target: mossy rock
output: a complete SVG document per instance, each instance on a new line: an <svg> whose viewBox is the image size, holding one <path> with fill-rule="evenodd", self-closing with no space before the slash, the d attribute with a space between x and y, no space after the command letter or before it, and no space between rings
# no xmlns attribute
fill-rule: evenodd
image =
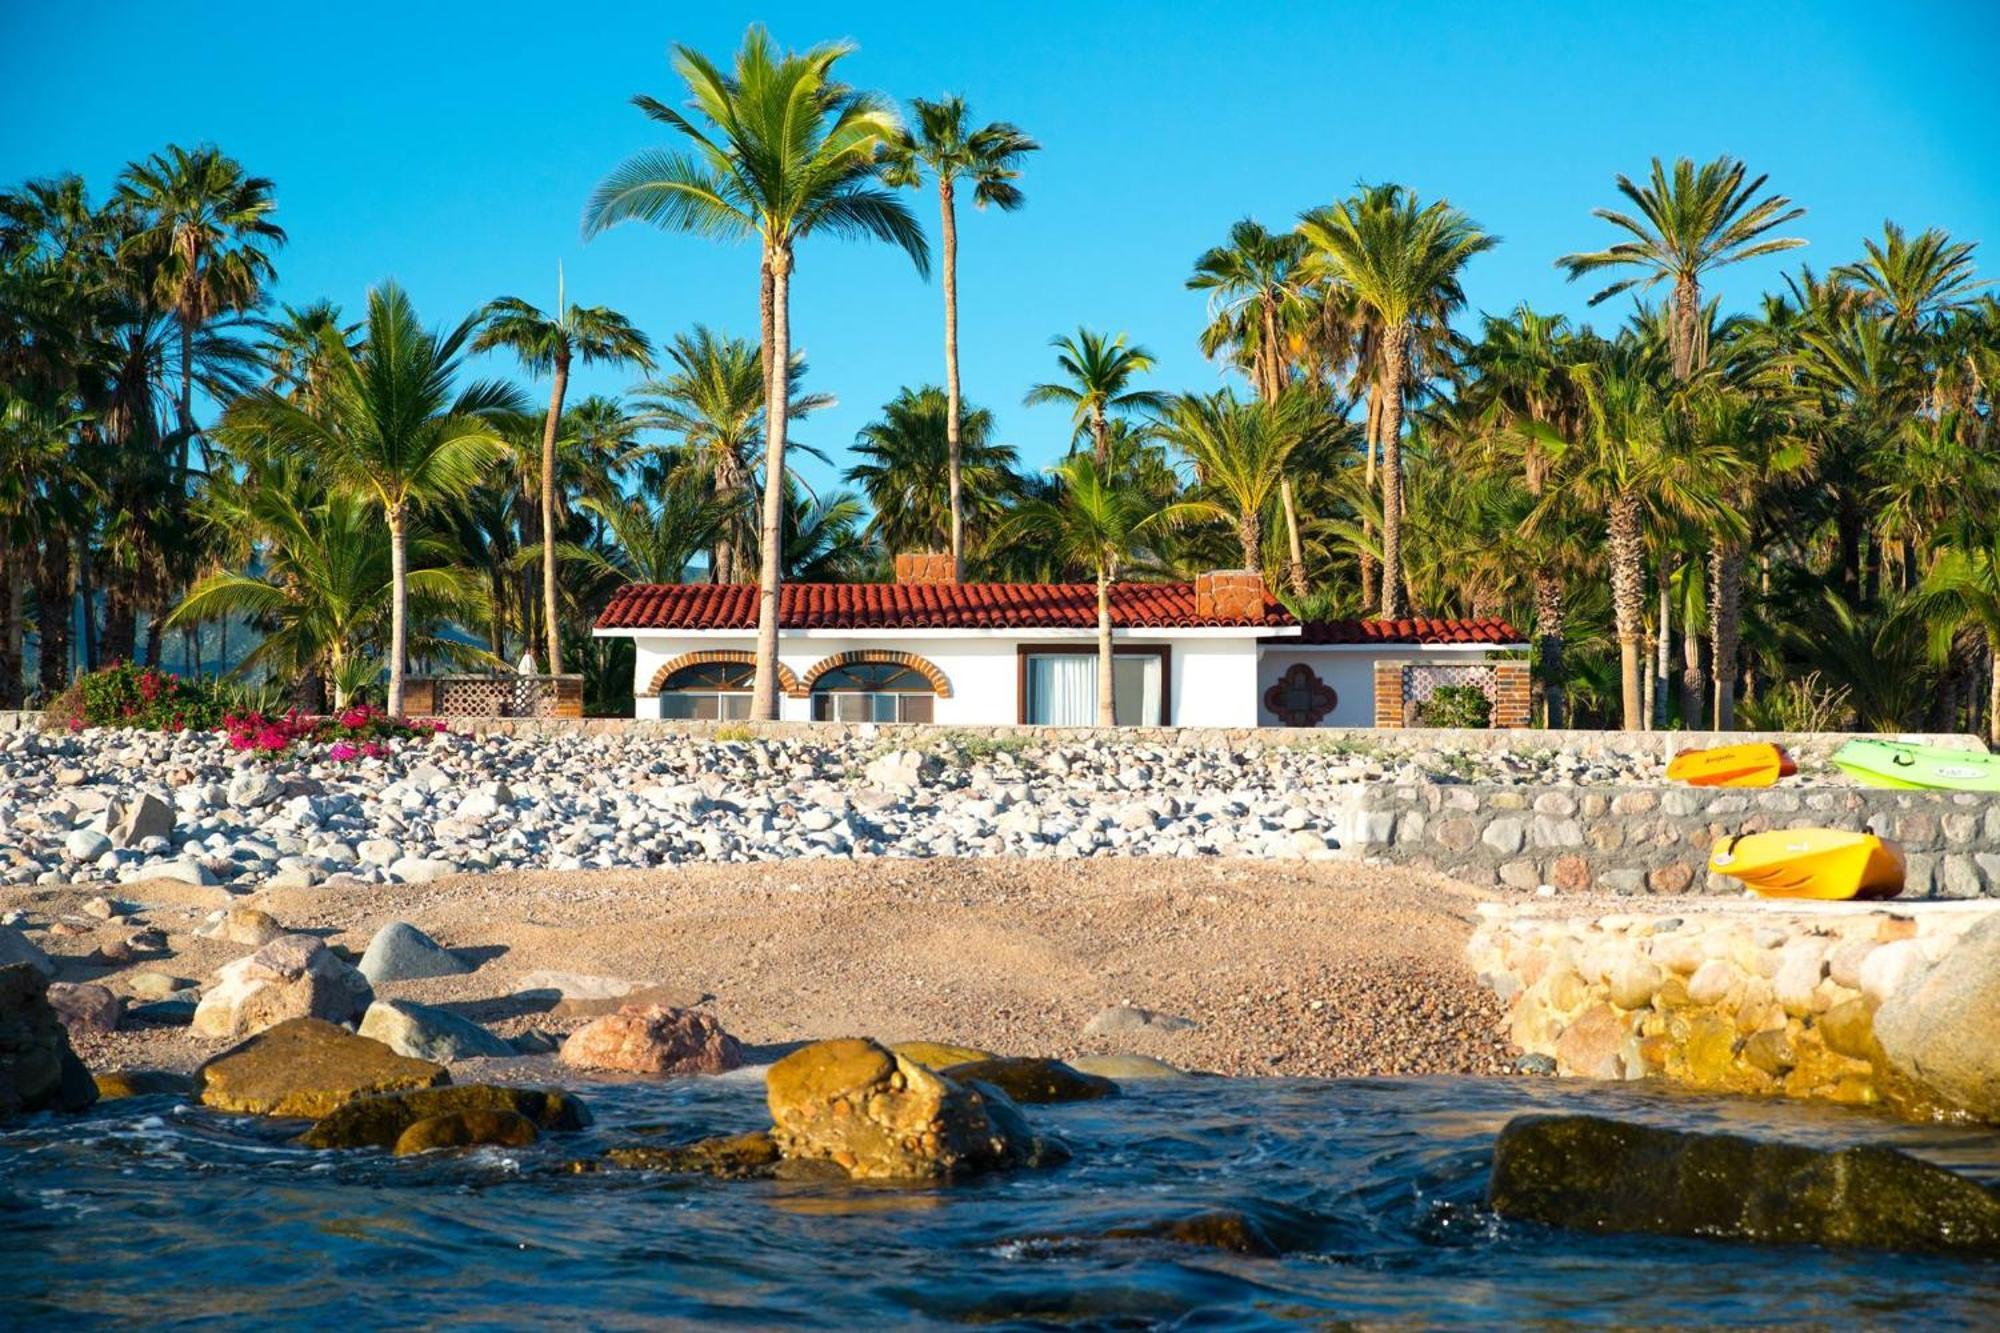
<svg viewBox="0 0 2000 1333"><path fill-rule="evenodd" d="M971 1047L928 1041L912 1041L894 1044L890 1048L895 1054L939 1072L957 1065L977 1062L998 1058L994 1052Z"/></svg>
<svg viewBox="0 0 2000 1333"><path fill-rule="evenodd" d="M621 1168L681 1174L704 1174L725 1178L741 1179L768 1176L780 1161L779 1149L769 1133L761 1130L730 1136L714 1137L667 1147L635 1146L609 1149L604 1155L606 1161Z"/></svg>
<svg viewBox="0 0 2000 1333"><path fill-rule="evenodd" d="M1256 1219L1232 1210L1216 1210L1187 1217L1132 1227L1111 1229L1103 1234L1106 1239L1154 1239L1261 1257L1276 1257L1283 1251Z"/></svg>
<svg viewBox="0 0 2000 1333"><path fill-rule="evenodd" d="M1888 1147L1862 1146L1830 1151L1724 1135L1676 1131L1590 1116L1539 1115L1516 1118L1503 1129L1495 1146L1489 1201L1496 1213L1571 1229L1899 1250L1952 1250L2000 1257L2000 1195L1960 1175Z"/></svg>
<svg viewBox="0 0 2000 1333"><path fill-rule="evenodd" d="M449 1074L443 1066L397 1055L385 1045L320 1019L294 1018L275 1025L208 1061L195 1073L202 1104L226 1111L318 1119L356 1097L449 1083Z"/></svg>
<svg viewBox="0 0 2000 1333"><path fill-rule="evenodd" d="M151 1096L168 1096L185 1097L194 1095L195 1080L186 1075L156 1070L113 1070L94 1075L99 1097L104 1100Z"/></svg>
<svg viewBox="0 0 2000 1333"><path fill-rule="evenodd" d="M412 1123L397 1138L391 1151L396 1156L407 1156L435 1150L459 1149L476 1146L524 1147L534 1144L540 1136L536 1126L528 1117L513 1111L476 1109L431 1116Z"/></svg>
<svg viewBox="0 0 2000 1333"><path fill-rule="evenodd" d="M523 1117L540 1131L565 1132L579 1130L592 1122L586 1105L575 1096L558 1090L475 1084L428 1088L356 1098L337 1107L299 1138L302 1145L315 1148L392 1148L412 1125L428 1119L479 1112L505 1112Z"/></svg>
<svg viewBox="0 0 2000 1333"><path fill-rule="evenodd" d="M1058 1060L1018 1057L999 1057L951 1067L944 1072L955 1081L984 1083L998 1088L1014 1101L1021 1104L1045 1104L1100 1099L1119 1095L1118 1085L1109 1078L1084 1073Z"/></svg>

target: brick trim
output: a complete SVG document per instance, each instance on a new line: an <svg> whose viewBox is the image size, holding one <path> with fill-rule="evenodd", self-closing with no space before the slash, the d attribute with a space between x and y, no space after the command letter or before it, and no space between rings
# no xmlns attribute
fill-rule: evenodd
<svg viewBox="0 0 2000 1333"><path fill-rule="evenodd" d="M1490 726L1497 729L1527 728L1530 724L1531 694L1530 663L1523 659L1500 659L1491 663L1495 670L1494 708Z"/></svg>
<svg viewBox="0 0 2000 1333"><path fill-rule="evenodd" d="M1373 666L1374 726L1378 728L1399 729L1405 727L1405 668L1410 664L1402 660L1377 660Z"/></svg>
<svg viewBox="0 0 2000 1333"><path fill-rule="evenodd" d="M747 650L700 650L681 655L665 663L653 676L647 688L638 697L644 698L657 697L667 679L676 672L687 667L713 663L725 663L755 666L755 653ZM801 692L796 674L781 661L777 667L780 689L787 695L798 696Z"/></svg>
<svg viewBox="0 0 2000 1333"><path fill-rule="evenodd" d="M917 654L888 650L867 649L848 651L832 655L814 664L796 684L786 691L796 697L809 697L816 681L827 672L849 665L864 663L884 663L898 665L914 670L930 683L937 697L952 698L952 689L948 678L935 664Z"/></svg>

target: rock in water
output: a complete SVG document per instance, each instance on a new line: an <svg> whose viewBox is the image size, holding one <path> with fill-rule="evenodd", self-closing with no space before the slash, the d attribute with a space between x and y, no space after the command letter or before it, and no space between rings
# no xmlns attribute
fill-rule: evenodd
<svg viewBox="0 0 2000 1333"><path fill-rule="evenodd" d="M372 991L363 976L327 949L322 941L310 935L285 935L266 943L257 952L217 970L218 984L203 995L193 1015L193 1030L200 1035L225 1038L255 1033L292 1018L314 1018L342 1024L362 1014L372 999Z"/></svg>
<svg viewBox="0 0 2000 1333"><path fill-rule="evenodd" d="M302 1145L315 1148L392 1148L409 1128L420 1121L466 1113L503 1111L524 1117L541 1131L574 1132L592 1123L589 1111L580 1099L563 1091L475 1084L417 1089L349 1100L325 1116L299 1139Z"/></svg>
<svg viewBox="0 0 2000 1333"><path fill-rule="evenodd" d="M770 1174L780 1159L779 1149L768 1132L756 1131L737 1135L711 1138L667 1147L639 1146L609 1149L604 1158L617 1167L673 1173L698 1173L733 1179L754 1178Z"/></svg>
<svg viewBox="0 0 2000 1333"><path fill-rule="evenodd" d="M924 1065L935 1071L942 1072L954 1066L999 1058L996 1053L982 1049L928 1041L912 1041L894 1044L890 1049L896 1054Z"/></svg>
<svg viewBox="0 0 2000 1333"><path fill-rule="evenodd" d="M473 1110L455 1112L427 1118L413 1123L399 1136L392 1148L393 1156L404 1156L442 1149L453 1149L484 1145L518 1147L531 1145L538 1140L539 1134L533 1122L516 1112L505 1110Z"/></svg>
<svg viewBox="0 0 2000 1333"><path fill-rule="evenodd" d="M1891 1071L1890 1097L1912 1112L1943 1111L1954 1116L2000 1124L2000 1048L1994 1037L2000 1030L2000 917L1991 917L1967 930L1957 945L1930 972L1890 993L1874 1014L1873 1031Z"/></svg>
<svg viewBox="0 0 2000 1333"><path fill-rule="evenodd" d="M0 1121L16 1113L49 1109L80 1110L97 1100L97 1091L88 1073L73 1052L63 1022L48 1000L46 975L27 963L0 966Z"/></svg>
<svg viewBox="0 0 2000 1333"><path fill-rule="evenodd" d="M563 1042L560 1057L564 1064L585 1068L660 1074L722 1073L742 1066L741 1044L710 1015L656 1005L631 1005L584 1025Z"/></svg>
<svg viewBox="0 0 2000 1333"><path fill-rule="evenodd" d="M1865 1146L1829 1151L1723 1135L1674 1131L1590 1116L1526 1116L1510 1121L1496 1141L1489 1202L1500 1214L1573 1229L1711 1237L1767 1243L1793 1243L1894 1249L1961 1250L2000 1256L2000 1196L1970 1180L1891 1148Z"/></svg>
<svg viewBox="0 0 2000 1333"><path fill-rule="evenodd" d="M370 942L359 964L360 973L372 984L463 974L473 970L459 958L416 927L404 922L393 922L379 929Z"/></svg>
<svg viewBox="0 0 2000 1333"><path fill-rule="evenodd" d="M385 1045L316 1018L296 1018L283 1021L208 1061L195 1073L202 1103L222 1110L278 1116L324 1117L351 1098L448 1083L448 1073L442 1066L397 1055Z"/></svg>
<svg viewBox="0 0 2000 1333"><path fill-rule="evenodd" d="M1099 1099L1118 1095L1118 1087L1111 1079L1084 1073L1065 1063L1051 1059L997 1057L948 1068L942 1072L959 1082L976 1081L997 1087L1016 1103L1041 1104Z"/></svg>
<svg viewBox="0 0 2000 1333"><path fill-rule="evenodd" d="M359 1034L382 1042L401 1055L443 1063L451 1063L476 1057L511 1058L517 1054L512 1046L477 1023L448 1011L403 1000L377 1000L368 1007L359 1027Z"/></svg>
<svg viewBox="0 0 2000 1333"><path fill-rule="evenodd" d="M193 1095L195 1081L186 1075L156 1070L115 1070L97 1074L94 1080L100 1099L109 1100L158 1095L185 1097Z"/></svg>
<svg viewBox="0 0 2000 1333"><path fill-rule="evenodd" d="M966 1173L1051 1160L1006 1096L965 1086L866 1039L841 1039L806 1046L774 1064L767 1075L767 1100L775 1125L772 1136L786 1159L831 1162L856 1179L946 1179Z"/></svg>

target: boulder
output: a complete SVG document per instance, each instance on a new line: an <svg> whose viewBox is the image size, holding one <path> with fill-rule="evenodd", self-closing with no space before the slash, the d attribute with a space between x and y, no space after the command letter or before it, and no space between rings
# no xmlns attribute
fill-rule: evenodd
<svg viewBox="0 0 2000 1333"><path fill-rule="evenodd" d="M505 1110L473 1110L455 1112L427 1118L413 1123L399 1136L391 1150L394 1156L405 1156L436 1150L444 1150L486 1145L512 1147L530 1146L539 1139L539 1133L532 1121L516 1112Z"/></svg>
<svg viewBox="0 0 2000 1333"><path fill-rule="evenodd" d="M1099 1099L1118 1095L1118 1086L1111 1079L1081 1072L1066 1063L1051 1059L997 1057L952 1067L942 1072L960 1082L974 1081L998 1088L1017 1104L1042 1104Z"/></svg>
<svg viewBox="0 0 2000 1333"><path fill-rule="evenodd" d="M243 809L256 809L273 804L284 796L283 783L272 774L262 769L250 768L241 771L230 781L224 797L230 805Z"/></svg>
<svg viewBox="0 0 2000 1333"><path fill-rule="evenodd" d="M830 1162L855 1179L947 1179L964 1174L1049 1160L1052 1155L1033 1138L1018 1110L1000 1092L963 1085L866 1039L844 1039L810 1044L776 1062L767 1073L767 1100L774 1122L772 1137L787 1160Z"/></svg>
<svg viewBox="0 0 2000 1333"><path fill-rule="evenodd" d="M404 856L395 860L388 868L391 875L399 882L414 884L425 884L458 872L458 865L445 859Z"/></svg>
<svg viewBox="0 0 2000 1333"><path fill-rule="evenodd" d="M738 1135L710 1138L670 1147L638 1146L609 1149L604 1155L606 1161L621 1168L681 1174L697 1173L732 1179L754 1178L771 1174L781 1158L778 1148L769 1131L755 1131Z"/></svg>
<svg viewBox="0 0 2000 1333"><path fill-rule="evenodd" d="M708 1014L656 1005L628 1005L616 1012L593 1020L569 1036L561 1048L560 1059L564 1064L582 1068L658 1074L717 1074L742 1066L741 1044Z"/></svg>
<svg viewBox="0 0 2000 1333"><path fill-rule="evenodd" d="M372 984L465 974L473 969L422 931L406 922L393 922L379 929L371 940L359 964L361 974Z"/></svg>
<svg viewBox="0 0 2000 1333"><path fill-rule="evenodd" d="M73 1036L83 1032L109 1033L116 1030L124 1013L125 1000L104 986L92 983L79 984L52 982L48 988L48 1001L65 1027Z"/></svg>
<svg viewBox="0 0 2000 1333"><path fill-rule="evenodd" d="M315 1148L392 1148L407 1129L420 1121L462 1113L504 1111L521 1116L543 1131L574 1132L592 1123L586 1105L574 1095L556 1090L474 1084L461 1086L430 1087L351 1099L324 1116L298 1140L302 1145Z"/></svg>
<svg viewBox="0 0 2000 1333"><path fill-rule="evenodd" d="M1958 1250L2000 1256L2000 1196L1961 1176L1892 1148L1863 1146L1831 1151L1725 1135L1668 1130L1592 1116L1533 1115L1515 1119L1503 1129L1495 1146L1489 1201L1499 1214L1561 1227L1606 1232L1638 1232L1741 1240L1889 1249Z"/></svg>
<svg viewBox="0 0 2000 1333"><path fill-rule="evenodd" d="M1081 1056L1069 1062L1070 1067L1082 1073L1109 1079L1118 1082L1182 1078L1189 1076L1185 1071L1167 1062L1147 1056L1134 1054L1106 1054Z"/></svg>
<svg viewBox="0 0 2000 1333"><path fill-rule="evenodd" d="M630 1005L650 1005L686 1009L694 1008L709 997L696 989L659 985L640 985L615 996L564 996L548 1012L551 1018L593 1018L614 1013Z"/></svg>
<svg viewBox="0 0 2000 1333"><path fill-rule="evenodd" d="M175 809L159 796L148 792L140 792L113 826L112 836L116 846L130 848L149 838L171 839L175 828Z"/></svg>
<svg viewBox="0 0 2000 1333"><path fill-rule="evenodd" d="M277 919L265 910L245 906L230 908L217 926L216 935L232 943L255 948L265 944L285 933Z"/></svg>
<svg viewBox="0 0 2000 1333"><path fill-rule="evenodd" d="M978 1048L926 1041L912 1041L894 1044L890 1048L895 1054L941 1072L953 1066L998 1058L996 1053Z"/></svg>
<svg viewBox="0 0 2000 1333"><path fill-rule="evenodd" d="M362 1014L372 999L372 991L362 975L333 953L316 936L281 935L249 955L217 970L218 983L203 995L193 1015L193 1028L199 1035L226 1038L255 1033L289 1019L310 1018L344 1024Z"/></svg>
<svg viewBox="0 0 2000 1333"><path fill-rule="evenodd" d="M1990 917L1971 928L1933 968L1912 978L1888 994L1874 1014L1873 1032L1891 1073L1891 1098L1913 1111L1939 1111L1958 1117L2000 1124L2000 1046L1994 1039L2000 1031L2000 917ZM1901 946L1887 944L1878 954Z"/></svg>
<svg viewBox="0 0 2000 1333"><path fill-rule="evenodd" d="M47 997L48 980L42 972L24 962L0 966L0 1122L14 1114L48 1109L81 1110L95 1101L98 1095L90 1076L72 1050L65 1027Z"/></svg>
<svg viewBox="0 0 2000 1333"><path fill-rule="evenodd" d="M0 926L0 968L15 965L28 965L45 978L54 976L55 966L49 956L14 926Z"/></svg>
<svg viewBox="0 0 2000 1333"><path fill-rule="evenodd" d="M158 1095L180 1097L193 1096L194 1080L186 1075L156 1070L115 1070L96 1074L94 1080L100 1099L111 1100Z"/></svg>
<svg viewBox="0 0 2000 1333"><path fill-rule="evenodd" d="M403 1000L377 1000L368 1007L359 1027L359 1034L382 1042L401 1055L443 1063L451 1063L475 1057L512 1058L517 1052L505 1041L473 1021L448 1011Z"/></svg>
<svg viewBox="0 0 2000 1333"><path fill-rule="evenodd" d="M386 1046L320 1019L307 1017L284 1020L210 1060L195 1072L201 1103L221 1110L275 1116L324 1117L352 1098L448 1083L448 1073L442 1066L397 1055Z"/></svg>
<svg viewBox="0 0 2000 1333"><path fill-rule="evenodd" d="M64 841L64 850L71 859L83 863L94 862L112 849L112 841L106 834L95 829L86 827L74 830L66 835Z"/></svg>

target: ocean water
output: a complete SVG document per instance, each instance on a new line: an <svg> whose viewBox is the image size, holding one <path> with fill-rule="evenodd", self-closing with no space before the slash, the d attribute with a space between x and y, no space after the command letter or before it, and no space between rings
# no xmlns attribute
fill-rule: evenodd
<svg viewBox="0 0 2000 1333"><path fill-rule="evenodd" d="M1513 1115L1540 1110L1588 1111L1821 1144L1891 1142L2000 1183L2000 1135L1903 1125L1862 1112L1531 1080L1193 1080L1133 1086L1118 1100L1028 1110L1075 1149L1071 1165L933 1188L742 1182L631 1173L569 1174L563 1164L619 1143L674 1141L768 1124L754 1078L584 1086L596 1125L528 1148L394 1160L376 1152L314 1153L286 1142L301 1124L224 1116L163 1097L106 1103L83 1117L21 1120L0 1134L0 1327L631 1328L706 1322L744 1327L1245 1328L1327 1324L1490 1327L1542 1324L1992 1327L2000 1302L2000 1265L1950 1258L1643 1237L1579 1235L1496 1218L1483 1206L1494 1133ZM1222 1209L1248 1215L1287 1250L1275 1259L1103 1234Z"/></svg>

